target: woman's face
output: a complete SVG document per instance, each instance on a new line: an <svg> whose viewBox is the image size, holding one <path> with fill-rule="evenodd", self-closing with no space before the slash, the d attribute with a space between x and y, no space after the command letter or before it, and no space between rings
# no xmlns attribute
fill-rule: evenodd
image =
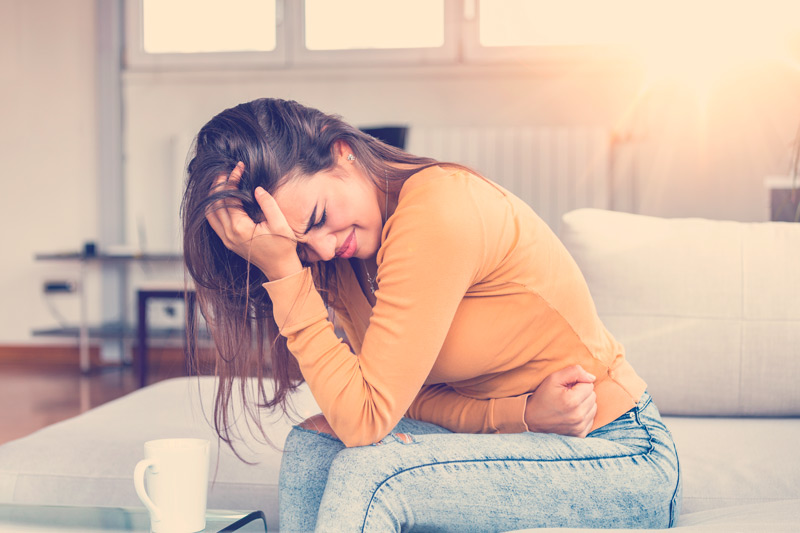
<svg viewBox="0 0 800 533"><path fill-rule="evenodd" d="M379 247L383 223L378 196L383 195L353 162L340 157L340 164L332 170L320 172L311 176L303 176L295 178L278 187L273 196L298 239L298 254L304 262L328 261L336 257L348 258L355 257L366 259L375 256Z"/></svg>

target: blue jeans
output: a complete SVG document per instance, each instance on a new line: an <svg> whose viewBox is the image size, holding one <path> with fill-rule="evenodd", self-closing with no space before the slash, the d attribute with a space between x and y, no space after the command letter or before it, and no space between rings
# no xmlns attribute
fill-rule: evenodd
<svg viewBox="0 0 800 533"><path fill-rule="evenodd" d="M613 422L590 433L585 439L538 433L504 434L458 434L429 423L403 418L393 432L377 445L349 448L331 436L295 427L287 438L280 474L280 529L282 533L306 531L367 532L409 531L502 531L539 527L631 528L662 528L674 525L680 510L681 488L677 451L653 401L646 392L637 406Z"/></svg>

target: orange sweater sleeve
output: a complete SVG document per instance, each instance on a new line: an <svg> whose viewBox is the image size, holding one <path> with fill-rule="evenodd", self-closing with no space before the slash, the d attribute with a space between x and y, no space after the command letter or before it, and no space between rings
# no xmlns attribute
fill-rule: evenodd
<svg viewBox="0 0 800 533"><path fill-rule="evenodd" d="M485 203L474 189L466 185L467 179L460 180L434 178L403 192L396 211L384 227L383 242L378 254L378 289L372 316L359 354L355 355L336 336L321 297L314 288L309 270L264 285L273 303L274 316L316 400L334 431L348 447L375 443L389 433L415 400L435 362L458 307L468 288L478 279L486 261L485 216L493 216L485 211Z"/></svg>
<svg viewBox="0 0 800 533"><path fill-rule="evenodd" d="M524 416L526 401L530 394L511 397L482 400L472 398L462 395L446 384L425 385L409 408L408 416L415 419L431 422L456 432L467 433L521 433L529 430L524 420Z"/></svg>

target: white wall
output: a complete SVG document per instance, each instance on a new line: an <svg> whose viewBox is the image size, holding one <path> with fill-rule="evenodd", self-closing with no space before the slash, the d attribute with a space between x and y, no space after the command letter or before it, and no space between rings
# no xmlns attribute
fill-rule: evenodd
<svg viewBox="0 0 800 533"><path fill-rule="evenodd" d="M0 344L28 343L31 328L56 324L42 296L42 281L49 278L77 279L75 265L50 264L33 261L35 253L79 248L84 241L95 238L97 225L96 168L96 145L94 0L0 0L0 165L3 187L0 198L0 248L2 255L0 282ZM72 319L77 315L76 298L53 298L53 304Z"/></svg>
<svg viewBox="0 0 800 533"><path fill-rule="evenodd" d="M767 197L762 185L765 175L784 173L788 168L789 148L800 119L800 74L793 68L777 65L743 68L718 81L704 94L668 79L645 87L643 74L635 70L537 69L521 67L334 68L288 71L149 74L128 72L125 79L126 164L129 238L136 240L136 226L144 225L150 246L167 249L174 242L175 212L175 165L169 142L176 136L182 140L181 159L193 134L214 114L237 103L264 96L291 98L326 111L338 113L356 125L403 123L413 126L484 125L602 126L633 136L631 149L636 164L636 211L658 216L693 216L750 221L765 220Z"/></svg>

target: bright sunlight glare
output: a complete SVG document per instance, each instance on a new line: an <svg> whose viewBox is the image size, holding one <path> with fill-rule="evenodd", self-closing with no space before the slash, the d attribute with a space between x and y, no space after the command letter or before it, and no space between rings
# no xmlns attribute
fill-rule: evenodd
<svg viewBox="0 0 800 533"><path fill-rule="evenodd" d="M480 41L483 46L575 46L598 45L619 48L638 57L643 63L651 78L669 77L703 85L729 68L756 60L769 60L787 57L788 44L800 32L800 0L558 0L482 0L480 4Z"/></svg>
<svg viewBox="0 0 800 533"><path fill-rule="evenodd" d="M790 43L800 29L800 2L793 0L728 1L722 0L673 0L652 13L659 23L653 26L651 35L640 35L640 54L652 78L678 78L705 87L730 69L755 62L788 59Z"/></svg>

